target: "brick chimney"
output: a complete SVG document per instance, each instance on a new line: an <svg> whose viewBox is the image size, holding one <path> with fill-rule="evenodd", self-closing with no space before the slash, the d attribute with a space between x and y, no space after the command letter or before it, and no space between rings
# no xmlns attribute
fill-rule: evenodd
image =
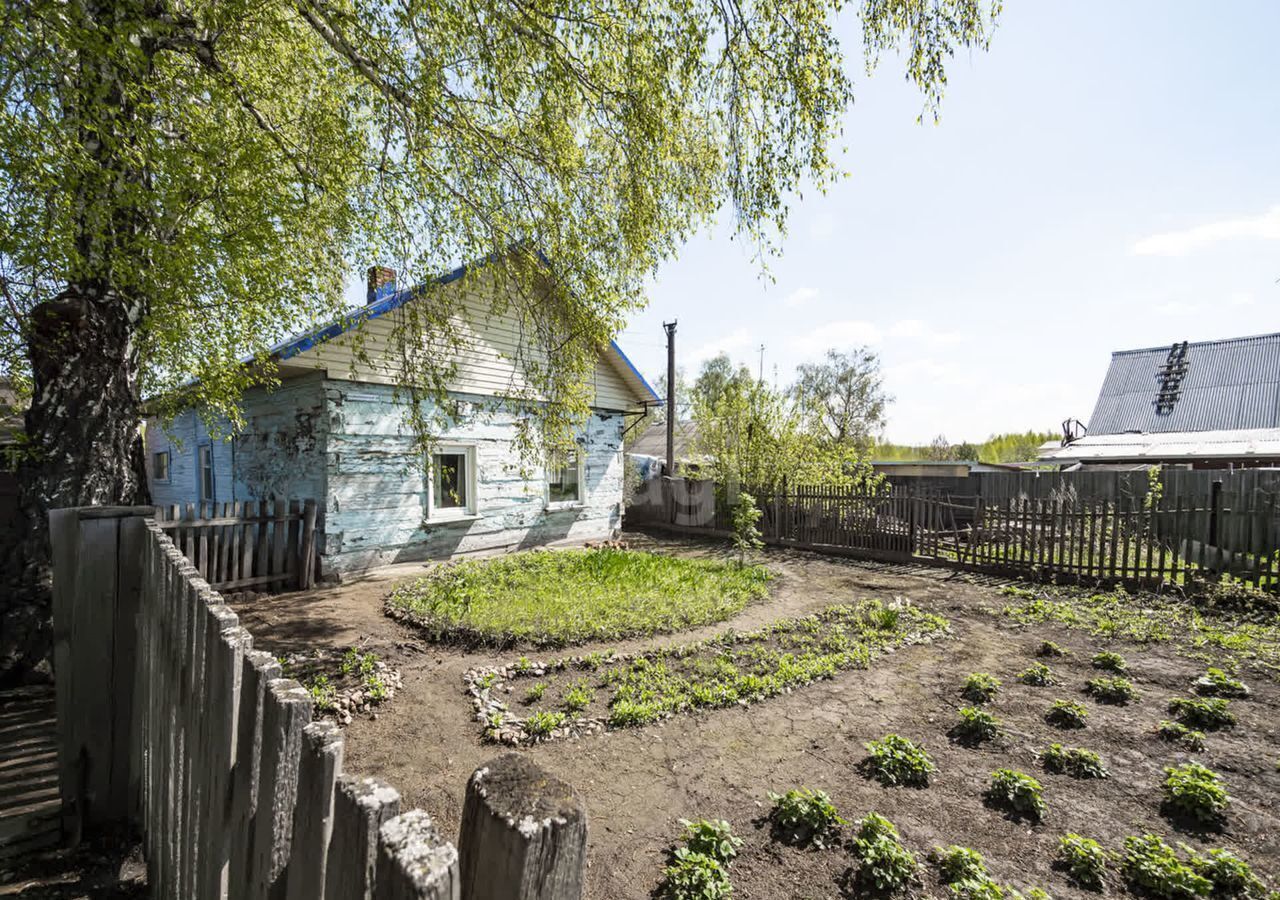
<svg viewBox="0 0 1280 900"><path fill-rule="evenodd" d="M396 271L388 267L380 266L374 266L367 269L367 304L373 304L393 295L396 291Z"/></svg>

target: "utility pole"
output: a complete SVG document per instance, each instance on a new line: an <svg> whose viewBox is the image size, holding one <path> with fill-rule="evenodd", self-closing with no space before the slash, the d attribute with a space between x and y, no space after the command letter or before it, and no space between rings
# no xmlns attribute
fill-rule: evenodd
<svg viewBox="0 0 1280 900"><path fill-rule="evenodd" d="M675 446L674 440L677 411L675 343L677 320L663 324L667 338L667 399L666 422L666 451L667 473L670 477L676 474Z"/></svg>
<svg viewBox="0 0 1280 900"><path fill-rule="evenodd" d="M759 352L760 356L758 380L762 385L763 381L763 363L765 346L762 342L759 347Z"/></svg>

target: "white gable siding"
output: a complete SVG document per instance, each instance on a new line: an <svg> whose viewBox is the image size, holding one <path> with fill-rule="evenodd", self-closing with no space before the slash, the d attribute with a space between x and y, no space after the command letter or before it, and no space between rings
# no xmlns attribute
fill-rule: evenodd
<svg viewBox="0 0 1280 900"><path fill-rule="evenodd" d="M494 289L491 278L479 275L438 288L458 303L461 313L454 322L464 348L459 356L457 378L448 386L451 391L463 394L497 397L511 397L528 388L518 363L525 341L518 318L509 312L499 316L491 315L488 292ZM286 361L286 365L318 368L334 379L383 384L396 384L398 369L392 335L399 312L393 311L359 325L359 338L349 333L300 353ZM594 376L594 408L620 411L636 409L639 402L611 359L603 355L597 360ZM525 353L542 364L546 357L525 349Z"/></svg>

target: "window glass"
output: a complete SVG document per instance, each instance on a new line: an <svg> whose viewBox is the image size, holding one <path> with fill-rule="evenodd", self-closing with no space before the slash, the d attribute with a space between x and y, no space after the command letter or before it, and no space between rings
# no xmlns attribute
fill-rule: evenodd
<svg viewBox="0 0 1280 900"><path fill-rule="evenodd" d="M548 500L553 503L564 502L575 502L581 500L578 451L569 451L564 453L553 454L548 464Z"/></svg>
<svg viewBox="0 0 1280 900"><path fill-rule="evenodd" d="M210 445L198 447L198 463L200 500L214 500L214 479L213 460Z"/></svg>
<svg viewBox="0 0 1280 900"><path fill-rule="evenodd" d="M168 481L170 477L169 470L169 463L170 457L167 451L153 453L153 478L157 481Z"/></svg>
<svg viewBox="0 0 1280 900"><path fill-rule="evenodd" d="M433 455L433 467L434 506L438 509L464 509L468 508L467 486L466 453L444 452Z"/></svg>

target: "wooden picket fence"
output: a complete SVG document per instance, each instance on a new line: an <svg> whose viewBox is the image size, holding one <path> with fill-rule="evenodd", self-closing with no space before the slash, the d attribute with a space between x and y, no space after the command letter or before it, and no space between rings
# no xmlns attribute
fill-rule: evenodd
<svg viewBox="0 0 1280 900"><path fill-rule="evenodd" d="M1280 590L1280 501L1274 493L1224 491L1219 482L1206 496L1175 493L1078 497L1068 490L1035 497L1005 495L992 498L913 493L898 487L877 494L827 486L748 489L762 514L758 526L766 543L899 562L922 562L1035 579L1122 583L1159 589L1225 573L1267 590ZM663 478L648 482L635 492L627 513L629 525L652 525L684 532L729 535L732 530L732 492L705 480Z"/></svg>
<svg viewBox="0 0 1280 900"><path fill-rule="evenodd" d="M477 770L468 784L459 841L447 841L427 812L401 809L398 791L383 782L343 772L343 734L332 722L313 722L312 698L300 684L284 677L272 654L255 649L252 636L145 507L60 509L49 514L53 557L59 785L65 834L111 827L141 833L151 896L187 900L460 900L577 899L582 895L587 833L586 811L574 789L518 754L503 756ZM531 811L547 818L527 826Z"/></svg>
<svg viewBox="0 0 1280 900"><path fill-rule="evenodd" d="M316 540L317 502L313 499L302 500L271 500L177 505L157 508L156 517L159 525L213 589L226 592L252 589L269 592L309 588L314 585L316 572Z"/></svg>

